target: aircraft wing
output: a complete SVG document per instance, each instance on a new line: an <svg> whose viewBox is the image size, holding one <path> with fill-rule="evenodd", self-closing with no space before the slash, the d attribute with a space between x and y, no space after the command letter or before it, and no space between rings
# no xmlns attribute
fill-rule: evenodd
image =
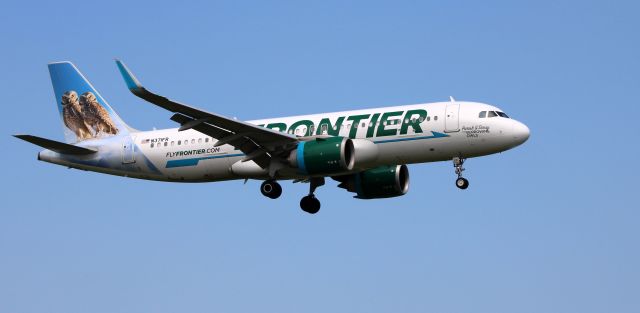
<svg viewBox="0 0 640 313"><path fill-rule="evenodd" d="M264 168L268 167L270 159L275 156L285 157L288 152L296 146L298 140L295 136L233 119L217 114L204 111L169 99L151 92L144 88L122 61L116 60L117 65L130 91L135 95L149 102L175 113L170 119L181 124L179 131L193 129L218 140L217 145L228 144L242 151L246 156L243 161L252 160Z"/></svg>

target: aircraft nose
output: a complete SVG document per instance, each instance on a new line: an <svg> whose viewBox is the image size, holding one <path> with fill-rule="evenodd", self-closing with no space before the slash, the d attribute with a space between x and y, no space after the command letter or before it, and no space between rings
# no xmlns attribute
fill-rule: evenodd
<svg viewBox="0 0 640 313"><path fill-rule="evenodd" d="M530 129L523 123L514 120L514 122L512 128L512 135L516 145L519 145L527 141L530 135Z"/></svg>

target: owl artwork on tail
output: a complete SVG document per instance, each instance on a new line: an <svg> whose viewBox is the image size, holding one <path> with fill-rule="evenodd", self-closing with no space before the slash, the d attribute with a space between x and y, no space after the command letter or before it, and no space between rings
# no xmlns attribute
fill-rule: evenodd
<svg viewBox="0 0 640 313"><path fill-rule="evenodd" d="M82 107L82 113L86 122L91 126L97 135L101 133L104 134L117 134L118 130L107 111L100 104L92 92L84 92L80 98L80 104Z"/></svg>
<svg viewBox="0 0 640 313"><path fill-rule="evenodd" d="M63 120L66 127L73 131L79 140L89 139L93 137L92 131L90 127L86 122L83 116L82 109L80 105L77 93L74 91L67 91L62 95Z"/></svg>

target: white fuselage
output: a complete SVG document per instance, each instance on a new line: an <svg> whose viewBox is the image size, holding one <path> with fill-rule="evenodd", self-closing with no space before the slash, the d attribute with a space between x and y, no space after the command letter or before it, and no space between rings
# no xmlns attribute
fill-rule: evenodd
<svg viewBox="0 0 640 313"><path fill-rule="evenodd" d="M530 132L525 125L513 119L498 116L480 118L480 111L501 111L493 106L480 103L456 101L380 108L249 121L249 123L288 132L301 137L320 136L341 136L371 141L377 146L378 156L369 166L421 163L449 160L455 157L476 157L508 150L526 141ZM59 154L49 150L42 151L39 155L40 160L80 169L136 178L167 181L200 182L250 178L267 178L268 173L251 161L243 162L244 154L230 145L215 146L216 140L194 130L179 131L175 129L135 132L125 135L85 140L77 145L97 149L97 154L86 156L72 156ZM280 179L292 179L309 177L301 173L291 171Z"/></svg>

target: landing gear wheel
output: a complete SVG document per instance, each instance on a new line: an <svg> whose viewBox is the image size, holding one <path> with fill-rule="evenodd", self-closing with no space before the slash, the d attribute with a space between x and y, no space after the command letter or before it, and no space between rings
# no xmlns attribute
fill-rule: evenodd
<svg viewBox="0 0 640 313"><path fill-rule="evenodd" d="M274 180L267 180L262 183L262 184L260 188L261 193L265 196L269 198L274 199L279 198L282 193L282 188L278 182Z"/></svg>
<svg viewBox="0 0 640 313"><path fill-rule="evenodd" d="M465 159L461 157L454 157L453 159L454 169L455 167L455 172L458 178L457 178L455 183L458 188L463 190L468 188L469 184L468 180L462 177L462 172L465 170L463 166Z"/></svg>
<svg viewBox="0 0 640 313"><path fill-rule="evenodd" d="M300 202L300 206L302 210L310 214L314 214L318 212L320 209L320 205L321 207L320 201L313 195L309 195L304 197L303 197Z"/></svg>
<svg viewBox="0 0 640 313"><path fill-rule="evenodd" d="M469 185L469 181L466 179L462 177L461 177L457 179L456 180L456 186L460 189L467 189Z"/></svg>

